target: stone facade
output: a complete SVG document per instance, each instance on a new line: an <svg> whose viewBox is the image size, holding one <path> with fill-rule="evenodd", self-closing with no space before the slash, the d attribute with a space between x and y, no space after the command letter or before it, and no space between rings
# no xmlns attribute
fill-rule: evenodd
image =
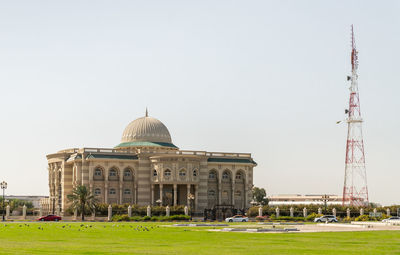
<svg viewBox="0 0 400 255"><path fill-rule="evenodd" d="M120 204L127 203L143 206L152 205L192 205L197 212L201 212L205 209L210 209L217 205L229 205L239 209L249 208L251 197L251 189L253 185L253 169L256 165L249 153L220 153L201 151L190 151L180 150L171 143L168 131L164 125L156 119L148 117L146 112L146 116L131 122L125 130L121 144L112 149L96 148L78 148L63 150L53 154L47 155L51 206L60 207L62 212L69 206L67 196L76 185L87 185L99 202Z"/></svg>

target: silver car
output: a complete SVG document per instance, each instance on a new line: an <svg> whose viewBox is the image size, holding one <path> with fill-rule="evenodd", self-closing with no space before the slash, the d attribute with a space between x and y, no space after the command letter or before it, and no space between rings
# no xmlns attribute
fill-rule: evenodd
<svg viewBox="0 0 400 255"><path fill-rule="evenodd" d="M232 217L230 217L225 219L226 222L248 222L248 217L241 215L236 215Z"/></svg>
<svg viewBox="0 0 400 255"><path fill-rule="evenodd" d="M334 215L325 215L314 219L314 222L338 222L338 221Z"/></svg>
<svg viewBox="0 0 400 255"><path fill-rule="evenodd" d="M400 217L394 216L391 217L386 219L381 220L383 221L382 222L396 221L400 221Z"/></svg>

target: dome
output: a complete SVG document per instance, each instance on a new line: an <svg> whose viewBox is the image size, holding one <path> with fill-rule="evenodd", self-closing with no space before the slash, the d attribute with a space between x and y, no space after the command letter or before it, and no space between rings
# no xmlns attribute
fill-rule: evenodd
<svg viewBox="0 0 400 255"><path fill-rule="evenodd" d="M124 131L121 139L121 143L116 147L122 147L153 146L157 146L176 147L172 142L170 134L166 126L162 122L155 118L149 117L146 110L146 116L137 119L128 124Z"/></svg>

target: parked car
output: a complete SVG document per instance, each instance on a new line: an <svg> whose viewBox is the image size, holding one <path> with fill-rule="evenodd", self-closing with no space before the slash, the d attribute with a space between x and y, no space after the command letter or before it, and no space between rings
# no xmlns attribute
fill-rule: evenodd
<svg viewBox="0 0 400 255"><path fill-rule="evenodd" d="M392 216L392 217L385 219L382 220L382 222L395 221L400 221L400 217L396 216Z"/></svg>
<svg viewBox="0 0 400 255"><path fill-rule="evenodd" d="M50 214L50 215L45 216L38 219L38 221L60 221L62 218L59 216Z"/></svg>
<svg viewBox="0 0 400 255"><path fill-rule="evenodd" d="M232 217L230 217L225 219L226 222L248 222L248 217L241 215L236 215Z"/></svg>
<svg viewBox="0 0 400 255"><path fill-rule="evenodd" d="M314 222L338 222L337 218L333 215L325 215L314 219Z"/></svg>

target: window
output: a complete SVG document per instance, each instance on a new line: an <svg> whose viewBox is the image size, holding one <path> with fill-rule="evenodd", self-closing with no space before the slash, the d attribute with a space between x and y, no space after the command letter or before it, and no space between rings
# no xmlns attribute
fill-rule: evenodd
<svg viewBox="0 0 400 255"><path fill-rule="evenodd" d="M228 172L224 172L222 178L226 180L229 179L229 173Z"/></svg>
<svg viewBox="0 0 400 255"><path fill-rule="evenodd" d="M124 176L126 177L130 177L131 175L131 171L129 169L125 169L127 170L124 170Z"/></svg>
<svg viewBox="0 0 400 255"><path fill-rule="evenodd" d="M236 176L236 180L241 180L242 178L242 174L241 173L237 173Z"/></svg>
<svg viewBox="0 0 400 255"><path fill-rule="evenodd" d="M109 176L117 176L117 171L115 169L111 169L109 173Z"/></svg>
<svg viewBox="0 0 400 255"><path fill-rule="evenodd" d="M197 169L193 170L193 176L196 177L197 177L197 170L195 170Z"/></svg>
<svg viewBox="0 0 400 255"><path fill-rule="evenodd" d="M166 171L165 169L164 176L166 177L170 177L171 176L171 172L168 168Z"/></svg>
<svg viewBox="0 0 400 255"><path fill-rule="evenodd" d="M96 168L94 174L96 176L102 176L102 170L98 168Z"/></svg>
<svg viewBox="0 0 400 255"><path fill-rule="evenodd" d="M215 191L213 190L209 190L208 192L208 196L212 196L211 197L215 196Z"/></svg>
<svg viewBox="0 0 400 255"><path fill-rule="evenodd" d="M110 195L115 194L116 194L116 190L113 188L111 188L109 192L109 194L112 194Z"/></svg>
<svg viewBox="0 0 400 255"><path fill-rule="evenodd" d="M226 190L225 189L222 193L222 197L227 198L228 196L228 191Z"/></svg>
<svg viewBox="0 0 400 255"><path fill-rule="evenodd" d="M101 189L100 188L96 188L94 193L96 194L94 195L100 195L101 193Z"/></svg>
<svg viewBox="0 0 400 255"><path fill-rule="evenodd" d="M209 179L215 179L216 176L214 171L210 171L212 172L209 172Z"/></svg>
<svg viewBox="0 0 400 255"><path fill-rule="evenodd" d="M158 175L156 170L153 170L153 176L156 177Z"/></svg>
<svg viewBox="0 0 400 255"><path fill-rule="evenodd" d="M131 190L129 189L125 189L124 192L124 194L128 194L126 195L131 194Z"/></svg>
<svg viewBox="0 0 400 255"><path fill-rule="evenodd" d="M240 197L241 195L241 191L236 191L235 194L236 197Z"/></svg>
<svg viewBox="0 0 400 255"><path fill-rule="evenodd" d="M181 177L185 177L186 175L186 171L184 170L180 170L179 175Z"/></svg>

